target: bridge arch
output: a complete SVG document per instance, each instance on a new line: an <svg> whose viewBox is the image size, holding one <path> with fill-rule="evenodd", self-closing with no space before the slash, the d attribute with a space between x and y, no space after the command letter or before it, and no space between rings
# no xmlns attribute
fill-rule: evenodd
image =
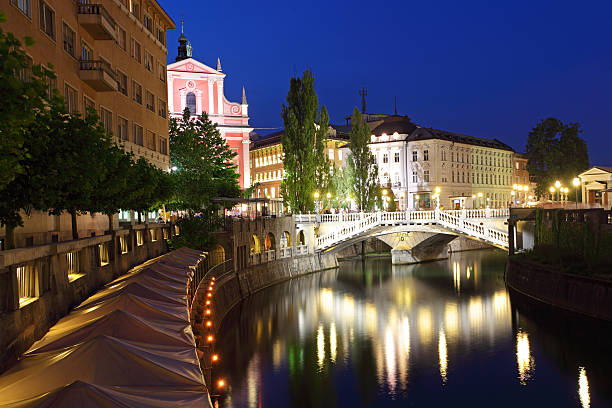
<svg viewBox="0 0 612 408"><path fill-rule="evenodd" d="M266 251L275 250L276 248L275 235L271 232L270 232L266 235L264 243L264 250Z"/></svg>
<svg viewBox="0 0 612 408"><path fill-rule="evenodd" d="M225 250L223 246L219 244L216 244L210 249L209 254L209 267L211 267L219 264L224 262L226 259L226 255Z"/></svg>
<svg viewBox="0 0 612 408"><path fill-rule="evenodd" d="M253 254L257 254L261 253L261 248L260 241L259 237L255 234L252 234L251 238L250 239L250 253Z"/></svg>
<svg viewBox="0 0 612 408"><path fill-rule="evenodd" d="M285 248L289 248L293 246L292 245L291 234L287 231L283 231L281 235L280 241L280 245L281 249Z"/></svg>

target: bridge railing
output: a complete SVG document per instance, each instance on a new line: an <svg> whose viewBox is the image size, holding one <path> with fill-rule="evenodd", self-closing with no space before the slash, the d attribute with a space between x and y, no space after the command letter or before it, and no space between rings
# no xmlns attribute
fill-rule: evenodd
<svg viewBox="0 0 612 408"><path fill-rule="evenodd" d="M269 250L264 252L266 262L273 261L276 259L276 251L274 250Z"/></svg>
<svg viewBox="0 0 612 408"><path fill-rule="evenodd" d="M298 223L313 223L317 221L317 215L315 214L296 214L295 217L295 222Z"/></svg>
<svg viewBox="0 0 612 408"><path fill-rule="evenodd" d="M280 259L292 257L292 248L290 247L280 248Z"/></svg>
<svg viewBox="0 0 612 408"><path fill-rule="evenodd" d="M303 255L308 254L308 246L306 245L298 245L295 247L296 251L296 255Z"/></svg>

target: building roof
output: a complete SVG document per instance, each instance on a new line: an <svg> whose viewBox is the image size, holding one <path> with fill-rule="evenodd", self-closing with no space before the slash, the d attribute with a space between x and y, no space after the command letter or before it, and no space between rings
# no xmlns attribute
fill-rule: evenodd
<svg viewBox="0 0 612 408"><path fill-rule="evenodd" d="M612 167L606 166L594 166L595 168L605 171L609 173L612 173Z"/></svg>
<svg viewBox="0 0 612 408"><path fill-rule="evenodd" d="M274 145L281 143L281 137L285 130L279 130L281 131L274 132L264 136L260 136L251 139L251 150L257 149ZM328 139L333 140L337 140L348 141L350 137L351 126L339 125L330 124L332 125L328 125L335 130L336 134L328 134Z"/></svg>
<svg viewBox="0 0 612 408"><path fill-rule="evenodd" d="M444 140L450 141L454 143L459 143L510 151L515 152L512 148L496 139L489 139L477 137L431 128L419 128L405 140L409 141L413 141L433 139Z"/></svg>
<svg viewBox="0 0 612 408"><path fill-rule="evenodd" d="M376 136L380 136L383 134L391 135L396 132L399 134L405 134L409 135L417 129L417 125L412 122L408 116L402 116L394 115L383 118L383 123L379 125L372 130L372 134Z"/></svg>

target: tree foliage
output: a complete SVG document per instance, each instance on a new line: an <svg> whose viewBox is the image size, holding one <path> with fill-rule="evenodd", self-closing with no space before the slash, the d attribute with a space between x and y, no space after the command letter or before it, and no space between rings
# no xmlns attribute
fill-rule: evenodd
<svg viewBox="0 0 612 408"><path fill-rule="evenodd" d="M319 111L318 98L314 89L314 75L307 69L301 78L291 78L286 101L281 110L285 130L281 137L283 148L284 177L281 187L283 199L293 212L311 212L314 208L314 191L325 187L329 180L329 162L325 155L325 144L329 123L329 116L324 106Z"/></svg>
<svg viewBox="0 0 612 408"><path fill-rule="evenodd" d="M170 119L170 144L172 176L175 187L175 191L173 203L174 207L187 210L191 212L201 212L216 209L209 200L214 197L226 197L235 198L241 196L238 180L237 166L233 161L236 155L221 136L216 124L212 123L204 112L201 118L190 118L188 109L186 109L182 120Z"/></svg>
<svg viewBox="0 0 612 408"><path fill-rule="evenodd" d="M537 184L536 195L540 196L546 193L548 189L556 180L560 180L564 186L570 186L573 178L589 167L588 149L585 142L578 136L582 132L578 123L571 123L565 124L554 118L548 118L538 123L530 132L527 141L526 152L528 159L528 170L531 176L534 176Z"/></svg>
<svg viewBox="0 0 612 408"><path fill-rule="evenodd" d="M370 134L368 126L363 120L362 115L356 107L351 118L352 128L350 139L350 154L348 160L348 164L349 170L348 174L351 178L351 183L357 206L360 211L369 211L374 208L379 191L378 182L378 168L368 146L370 138Z"/></svg>
<svg viewBox="0 0 612 408"><path fill-rule="evenodd" d="M47 103L49 82L54 76L50 70L38 65L31 65L29 58L23 49L19 40L11 33L5 33L0 28L0 95L2 102L0 106L0 192L19 174L23 174L27 170L23 168L23 160L29 154L24 145L28 137L26 128L35 121L36 113L43 109ZM33 43L31 39L26 37L25 41L27 46ZM0 12L0 24L5 21L4 15Z"/></svg>

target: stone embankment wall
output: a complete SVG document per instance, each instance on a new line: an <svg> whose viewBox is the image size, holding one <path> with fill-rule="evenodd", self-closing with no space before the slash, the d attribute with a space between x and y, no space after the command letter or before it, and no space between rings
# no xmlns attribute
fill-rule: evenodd
<svg viewBox="0 0 612 408"><path fill-rule="evenodd" d="M561 273L543 266L510 257L508 262L506 274L506 283L512 289L537 300L554 306L600 319L612 321L612 281L592 278Z"/></svg>
<svg viewBox="0 0 612 408"><path fill-rule="evenodd" d="M98 289L118 276L125 273L134 266L167 252L166 239L172 236L176 230L169 225L151 224L132 225L129 229L116 230L109 234L93 237L26 248L0 251L0 372L4 371L36 341L41 338L56 321L67 314L72 307L80 303ZM74 254L73 263L77 265L77 274L69 276L68 253ZM18 268L28 270L26 283L19 281ZM20 298L20 290L24 285L28 287L31 297L27 299ZM105 251L107 259L101 259L101 246Z"/></svg>

